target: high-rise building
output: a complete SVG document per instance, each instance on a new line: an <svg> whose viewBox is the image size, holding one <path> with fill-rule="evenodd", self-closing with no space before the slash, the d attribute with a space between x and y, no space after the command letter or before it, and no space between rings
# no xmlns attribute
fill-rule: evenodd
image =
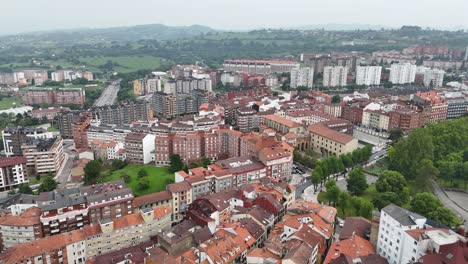
<svg viewBox="0 0 468 264"><path fill-rule="evenodd" d="M28 176L26 167L27 159L24 157L8 157L4 158L0 158L0 191L3 191L15 188L20 184L24 183L28 183Z"/></svg>
<svg viewBox="0 0 468 264"><path fill-rule="evenodd" d="M305 67L301 68L293 68L290 73L290 78L291 80L290 87L295 88L299 86L304 86L309 88L313 88L313 83L314 69L310 67Z"/></svg>
<svg viewBox="0 0 468 264"><path fill-rule="evenodd" d="M155 135L143 133L129 133L125 139L125 145L127 153L127 160L129 163L142 164L147 164L154 160L155 140Z"/></svg>
<svg viewBox="0 0 468 264"><path fill-rule="evenodd" d="M63 140L58 137L57 138L43 139L39 139L33 140L32 144L22 145L21 147L23 154L27 159L27 166L32 175L45 175L50 173L54 176L60 169L65 159L65 155L63 149Z"/></svg>
<svg viewBox="0 0 468 264"><path fill-rule="evenodd" d="M105 106L92 109L93 114L97 117L101 124L113 124L118 126L122 126L130 123L136 121L145 121L152 118L152 111L150 103L143 101L135 102L137 101L133 101L115 105Z"/></svg>
<svg viewBox="0 0 468 264"><path fill-rule="evenodd" d="M2 136L5 154L7 156L22 156L23 154L21 147L24 144L32 144L32 141L38 139L48 139L53 137L53 134L42 128L18 127L6 127L2 132Z"/></svg>
<svg viewBox="0 0 468 264"><path fill-rule="evenodd" d="M356 70L356 84L359 85L365 85L369 86L374 85L380 85L380 83L382 68L381 66L358 66Z"/></svg>
<svg viewBox="0 0 468 264"><path fill-rule="evenodd" d="M347 73L348 71L346 67L340 66L326 66L328 67L324 67L323 78L323 86L326 87L339 87L346 86L347 82Z"/></svg>
<svg viewBox="0 0 468 264"><path fill-rule="evenodd" d="M415 82L417 66L409 63L397 64L396 63L391 65L389 81L394 84L404 84L411 83Z"/></svg>
<svg viewBox="0 0 468 264"><path fill-rule="evenodd" d="M426 70L424 76L424 86L429 87L441 87L443 86L443 82L445 71L436 69L428 69L430 70Z"/></svg>

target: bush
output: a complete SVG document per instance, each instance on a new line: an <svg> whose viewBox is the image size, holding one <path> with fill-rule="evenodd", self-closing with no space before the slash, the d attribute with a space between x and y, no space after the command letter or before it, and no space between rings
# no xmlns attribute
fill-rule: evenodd
<svg viewBox="0 0 468 264"><path fill-rule="evenodd" d="M149 188L150 184L149 178L147 177L144 177L140 178L138 182L137 187L140 190L144 190Z"/></svg>
<svg viewBox="0 0 468 264"><path fill-rule="evenodd" d="M148 176L148 174L146 170L144 169L140 169L138 172L138 178L143 178Z"/></svg>
<svg viewBox="0 0 468 264"><path fill-rule="evenodd" d="M131 178L128 174L124 173L121 175L121 178L124 182L128 184L131 180Z"/></svg>

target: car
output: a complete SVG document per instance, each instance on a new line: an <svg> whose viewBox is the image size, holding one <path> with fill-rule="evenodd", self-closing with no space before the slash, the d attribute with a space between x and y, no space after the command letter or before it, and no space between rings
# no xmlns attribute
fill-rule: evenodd
<svg viewBox="0 0 468 264"><path fill-rule="evenodd" d="M339 222L339 226L342 227L344 226L344 220L340 220Z"/></svg>

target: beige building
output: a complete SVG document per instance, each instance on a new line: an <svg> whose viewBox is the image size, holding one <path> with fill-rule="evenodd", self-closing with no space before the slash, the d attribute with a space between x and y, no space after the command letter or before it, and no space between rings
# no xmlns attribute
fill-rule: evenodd
<svg viewBox="0 0 468 264"><path fill-rule="evenodd" d="M263 122L264 125L272 129L284 134L292 132L296 134L304 134L305 130L303 126L299 123L280 116L278 115L268 115L264 117Z"/></svg>
<svg viewBox="0 0 468 264"><path fill-rule="evenodd" d="M342 113L342 104L325 104L325 106L324 110L326 114L336 117L341 117Z"/></svg>
<svg viewBox="0 0 468 264"><path fill-rule="evenodd" d="M375 129L383 130L387 131L389 129L390 119L390 115L387 113L383 111L375 110L364 110L363 113L362 120L362 124L363 126Z"/></svg>
<svg viewBox="0 0 468 264"><path fill-rule="evenodd" d="M188 209L188 207L192 202L193 195L192 192L192 186L186 180L181 182L175 183L167 185L167 190L172 194L173 202L172 206L173 216L173 222L177 222L183 219L185 213Z"/></svg>
<svg viewBox="0 0 468 264"><path fill-rule="evenodd" d="M23 154L27 159L27 166L31 173L30 175L43 175L51 173L53 176L58 172L62 165L65 157L63 150L63 140L59 137L56 138L41 140L32 145L22 145L21 147Z"/></svg>
<svg viewBox="0 0 468 264"><path fill-rule="evenodd" d="M328 156L333 155L338 156L349 153L353 151L358 148L358 140L349 135L342 133L336 131L328 128L320 124L316 124L309 127L308 130L310 134L310 144L315 151L322 153L322 155Z"/></svg>

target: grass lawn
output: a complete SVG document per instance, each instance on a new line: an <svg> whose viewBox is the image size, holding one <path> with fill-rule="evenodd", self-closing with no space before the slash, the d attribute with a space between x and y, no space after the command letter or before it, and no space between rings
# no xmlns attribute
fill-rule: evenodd
<svg viewBox="0 0 468 264"><path fill-rule="evenodd" d="M174 174L169 172L167 168L156 167L147 165L128 165L128 166L120 170L115 171L104 177L104 182L119 180L123 174L128 174L131 179L127 186L131 188L135 196L140 196L152 193L161 191L166 189L167 182L174 182ZM146 170L149 178L150 184L150 188L143 190L139 190L137 186L138 184L138 172L142 169Z"/></svg>
<svg viewBox="0 0 468 264"><path fill-rule="evenodd" d="M3 110L11 108L14 106L17 106L22 105L22 101L20 98L16 97L5 97L0 100L0 110Z"/></svg>
<svg viewBox="0 0 468 264"><path fill-rule="evenodd" d="M79 58L80 62L87 64L92 69L98 71L103 71L98 67L105 64L109 61L119 64L120 66L114 68L115 71L124 73L137 71L143 69L157 69L161 67L162 60L158 57L148 56L124 56L120 57L85 57Z"/></svg>
<svg viewBox="0 0 468 264"><path fill-rule="evenodd" d="M47 129L49 133L50 132L59 132L59 129L57 127L51 126Z"/></svg>

